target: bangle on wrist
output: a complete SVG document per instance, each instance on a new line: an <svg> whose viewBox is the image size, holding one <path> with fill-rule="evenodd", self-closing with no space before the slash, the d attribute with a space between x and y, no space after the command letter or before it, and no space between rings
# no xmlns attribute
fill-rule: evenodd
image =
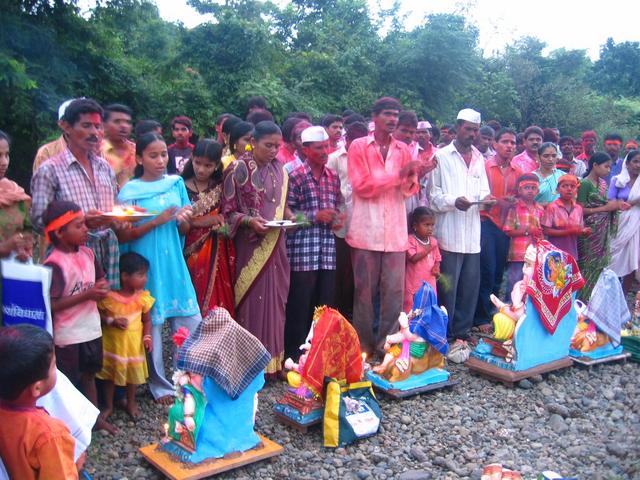
<svg viewBox="0 0 640 480"><path fill-rule="evenodd" d="M152 339L152 336L149 334L143 336L143 340L148 339L146 338L151 339Z"/></svg>

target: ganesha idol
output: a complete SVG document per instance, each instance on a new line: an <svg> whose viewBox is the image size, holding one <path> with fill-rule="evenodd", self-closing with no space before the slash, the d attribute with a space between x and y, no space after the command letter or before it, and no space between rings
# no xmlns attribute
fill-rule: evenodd
<svg viewBox="0 0 640 480"><path fill-rule="evenodd" d="M631 316L622 287L615 273L608 269L604 269L594 287L588 306L578 301L575 308L578 314L578 323L572 337L570 355L575 358L602 359L623 353L623 348L621 344L621 332L623 325L631 320Z"/></svg>
<svg viewBox="0 0 640 480"><path fill-rule="evenodd" d="M510 296L511 304L503 303L494 294L490 297L498 311L493 317L494 329L494 338L481 339L466 365L473 370L483 370L478 361L485 362L500 368L512 371L523 371L541 365L568 358L570 340L576 324L576 313L573 307L576 292L584 285L584 281L572 256L541 239L536 245L530 245L526 251L522 279L515 284Z"/></svg>
<svg viewBox="0 0 640 480"><path fill-rule="evenodd" d="M177 397L169 410L168 421L165 425L165 436L161 443L162 449L177 457L181 462L197 464L205 460L218 458L252 449L260 445L261 440L254 430L255 415L257 408L257 395L264 384L264 369L270 360L270 356L259 340L234 321L227 310L216 307L204 318L195 331L191 333L181 331L173 338L179 345L177 364L179 369L174 376Z"/></svg>
<svg viewBox="0 0 640 480"><path fill-rule="evenodd" d="M435 292L428 282L424 282L414 295L412 309L409 313L401 312L399 316L399 331L387 337L384 347L385 355L382 363L374 367L366 374L372 383L383 390L409 391L448 380L450 375L444 368L448 346L446 337L448 318L445 309L437 305Z"/></svg>
<svg viewBox="0 0 640 480"><path fill-rule="evenodd" d="M286 393L273 407L276 414L286 417L302 427L316 423L322 418L324 406L323 399L325 378L331 378L348 383L358 382L362 379L363 369L363 362L358 335L353 327L337 310L324 306L315 309L311 329L304 344L300 348L303 352L297 363L289 358L285 362L289 387Z"/></svg>

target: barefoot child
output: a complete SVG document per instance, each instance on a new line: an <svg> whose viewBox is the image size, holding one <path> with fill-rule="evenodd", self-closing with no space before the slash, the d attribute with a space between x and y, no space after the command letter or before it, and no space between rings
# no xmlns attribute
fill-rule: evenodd
<svg viewBox="0 0 640 480"><path fill-rule="evenodd" d="M93 404L97 406L97 397L95 374L102 369L102 334L99 314L96 303L107 295L109 288L105 275L92 250L84 245L87 240L88 232L83 212L76 203L65 201L52 201L43 215L46 239L55 246L43 264L52 267L52 279L50 292L53 321L53 333L58 369L66 375ZM114 433L115 429L109 424L99 419L95 427Z"/></svg>
<svg viewBox="0 0 640 480"><path fill-rule="evenodd" d="M506 292L511 292L516 282L522 279L525 254L528 247L536 240L542 238L541 220L545 209L534 201L539 192L539 178L533 173L521 175L516 182L517 193L517 200L515 205L511 207L507 215L503 229L511 239L509 251L507 259L508 263L506 271L507 275L507 283Z"/></svg>
<svg viewBox="0 0 640 480"><path fill-rule="evenodd" d="M78 470L74 462L74 449L75 441L65 424L60 420L50 417L44 408L36 407L36 401L51 391L56 383L56 362L53 340L50 334L44 330L30 325L23 324L0 329L0 363L3 367L0 371L0 456L10 478L25 480L64 478L65 479L78 479ZM84 460L84 454L79 461L80 467Z"/></svg>
<svg viewBox="0 0 640 480"><path fill-rule="evenodd" d="M136 386L146 382L148 374L145 351L152 351L150 311L154 300L144 288L147 281L148 261L140 255L132 252L122 255L120 259L120 291L111 291L98 305L104 325L103 338L103 368L95 377L105 381L105 407L101 414L103 419L107 421L113 410L114 386L126 386L127 394L126 410L132 418L137 418L140 413L136 400Z"/></svg>
<svg viewBox="0 0 640 480"><path fill-rule="evenodd" d="M406 255L405 292L403 307L405 312L409 312L413 304L413 296L420 287L423 281L427 281L436 292L436 278L440 273L440 265L441 257L437 241L433 235L435 224L435 213L427 207L418 207L411 213L411 221L412 235L409 235L409 247Z"/></svg>
<svg viewBox="0 0 640 480"><path fill-rule="evenodd" d="M583 215L583 209L576 201L579 182L576 176L570 175L564 175L558 179L557 189L560 197L546 206L542 220L543 232L549 237L549 241L557 247L573 256L576 261L578 260L577 241L578 236L584 235L587 236L591 234L591 228L584 228Z"/></svg>

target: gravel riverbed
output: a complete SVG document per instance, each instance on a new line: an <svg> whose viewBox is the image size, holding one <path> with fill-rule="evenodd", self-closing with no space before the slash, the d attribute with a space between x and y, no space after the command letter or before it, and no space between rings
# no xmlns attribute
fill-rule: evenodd
<svg viewBox="0 0 640 480"><path fill-rule="evenodd" d="M252 479L467 479L479 479L482 467L488 463L499 462L521 472L529 480L545 469L582 479L640 479L640 364L627 363L599 365L590 370L574 367L550 373L518 388L509 388L469 373L465 367L454 365L448 367L459 384L454 387L398 401L379 395L384 418L378 435L342 449L323 449L321 427L315 427L306 435L278 423L272 413L272 406L286 388L283 382L269 382L261 392L256 430L285 447L285 452L280 456L221 474L217 478ZM153 402L145 386L139 392L143 418L134 423L123 411L116 411L112 420L120 431L114 436L99 432L94 435L86 468L96 479L138 480L164 478L138 452L139 447L160 440L167 409Z"/></svg>

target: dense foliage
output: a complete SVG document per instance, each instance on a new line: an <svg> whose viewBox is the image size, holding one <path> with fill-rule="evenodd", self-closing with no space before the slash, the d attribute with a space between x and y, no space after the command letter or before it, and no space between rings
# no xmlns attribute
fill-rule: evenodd
<svg viewBox="0 0 640 480"><path fill-rule="evenodd" d="M134 108L137 119L156 118L166 125L172 116L185 113L194 119L197 134L210 134L215 116L224 111L243 113L246 97L256 94L264 95L278 119L291 110L303 110L315 115L351 108L365 113L374 99L383 94L399 97L406 107L435 122L450 121L460 107L473 106L487 119L493 118L522 130L526 125L558 126L563 133L574 134L591 127L602 134L615 130L630 138L640 131L640 43L607 41L594 64L583 50L558 50L543 56L544 42L524 37L497 56L484 58L478 46L478 31L460 15L428 15L420 27L407 31L395 8L373 15L366 0L293 0L283 7L257 0L189 1L199 12L211 14L214 20L192 29L161 19L154 4L147 0L101 0L89 15L82 15L74 0L4 0L0 33L0 128L14 136L11 177L26 181L37 145L56 136L56 107L65 99L84 94L105 103L119 101Z"/></svg>

